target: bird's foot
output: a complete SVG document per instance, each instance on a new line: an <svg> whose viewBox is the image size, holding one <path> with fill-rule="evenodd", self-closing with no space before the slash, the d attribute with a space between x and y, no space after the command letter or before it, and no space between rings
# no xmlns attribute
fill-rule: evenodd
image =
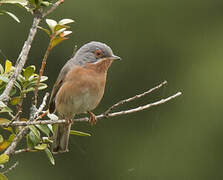
<svg viewBox="0 0 223 180"><path fill-rule="evenodd" d="M91 125L95 125L97 123L97 119L95 115L96 114L94 114L90 111L88 111L88 112L90 116L90 120L89 121Z"/></svg>
<svg viewBox="0 0 223 180"><path fill-rule="evenodd" d="M73 123L72 119L66 119L66 122L65 122L67 125L72 124L73 124Z"/></svg>

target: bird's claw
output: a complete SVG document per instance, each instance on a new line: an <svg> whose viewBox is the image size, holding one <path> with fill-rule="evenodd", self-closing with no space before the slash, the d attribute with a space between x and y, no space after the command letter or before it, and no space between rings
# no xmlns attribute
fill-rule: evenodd
<svg viewBox="0 0 223 180"><path fill-rule="evenodd" d="M90 120L89 121L91 125L95 125L97 123L97 119L95 115L96 114L91 113L93 112L88 111L88 112L90 116Z"/></svg>

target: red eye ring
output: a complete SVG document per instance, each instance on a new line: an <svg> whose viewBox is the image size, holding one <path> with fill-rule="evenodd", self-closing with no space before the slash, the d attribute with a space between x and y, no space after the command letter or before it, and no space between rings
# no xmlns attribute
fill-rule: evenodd
<svg viewBox="0 0 223 180"><path fill-rule="evenodd" d="M102 57L102 55L103 55L101 50L99 49L97 49L94 53L96 57Z"/></svg>

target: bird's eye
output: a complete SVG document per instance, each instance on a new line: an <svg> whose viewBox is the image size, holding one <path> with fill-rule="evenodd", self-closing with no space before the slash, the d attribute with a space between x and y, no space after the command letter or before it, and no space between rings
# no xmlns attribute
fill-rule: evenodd
<svg viewBox="0 0 223 180"><path fill-rule="evenodd" d="M102 51L99 49L97 49L94 53L95 57L97 58L101 58L103 55Z"/></svg>

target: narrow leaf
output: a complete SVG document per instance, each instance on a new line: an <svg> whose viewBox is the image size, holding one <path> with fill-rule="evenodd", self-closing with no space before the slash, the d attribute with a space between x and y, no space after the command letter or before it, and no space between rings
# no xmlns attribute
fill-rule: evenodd
<svg viewBox="0 0 223 180"><path fill-rule="evenodd" d="M7 123L11 121L5 118L0 118L0 124Z"/></svg>
<svg viewBox="0 0 223 180"><path fill-rule="evenodd" d="M6 60L5 65L5 73L7 73L11 70L12 66L12 62L8 60Z"/></svg>
<svg viewBox="0 0 223 180"><path fill-rule="evenodd" d="M59 21L58 24L63 25L67 24L72 23L75 21L71 19L63 19Z"/></svg>
<svg viewBox="0 0 223 180"><path fill-rule="evenodd" d="M91 134L87 133L74 130L70 130L70 134L72 135L83 136L91 136Z"/></svg>
<svg viewBox="0 0 223 180"><path fill-rule="evenodd" d="M2 65L0 63L0 74L3 74L4 73L4 69Z"/></svg>
<svg viewBox="0 0 223 180"><path fill-rule="evenodd" d="M26 6L28 2L27 0L1 0L1 3L10 4L19 4L23 6Z"/></svg>
<svg viewBox="0 0 223 180"><path fill-rule="evenodd" d="M38 129L33 125L30 125L29 127L30 129L36 137L36 138L40 140L40 133Z"/></svg>
<svg viewBox="0 0 223 180"><path fill-rule="evenodd" d="M60 36L63 37L64 37L71 34L73 32L71 31L65 31L61 33Z"/></svg>
<svg viewBox="0 0 223 180"><path fill-rule="evenodd" d="M47 147L45 150L45 151L47 155L47 156L49 159L52 165L55 165L55 161L53 156L51 152Z"/></svg>
<svg viewBox="0 0 223 180"><path fill-rule="evenodd" d="M36 125L40 130L48 136L50 135L50 130L48 126L46 125Z"/></svg>
<svg viewBox="0 0 223 180"><path fill-rule="evenodd" d="M4 174L0 173L0 180L8 180L8 179Z"/></svg>
<svg viewBox="0 0 223 180"><path fill-rule="evenodd" d="M32 66L28 66L24 71L24 76L27 81L31 75L32 76L34 74L35 70L35 66L31 65Z"/></svg>
<svg viewBox="0 0 223 180"><path fill-rule="evenodd" d="M38 26L39 30L40 29L49 35L50 35L50 31L48 29Z"/></svg>
<svg viewBox="0 0 223 180"><path fill-rule="evenodd" d="M16 105L20 102L21 98L20 96L16 96L18 97L13 97L10 101L11 105Z"/></svg>
<svg viewBox="0 0 223 180"><path fill-rule="evenodd" d="M9 160L9 156L5 154L1 154L0 157L0 164L3 164L8 162Z"/></svg>
<svg viewBox="0 0 223 180"><path fill-rule="evenodd" d="M62 37L58 37L54 38L51 42L51 47L53 48L54 47L63 41L67 39L68 38Z"/></svg>
<svg viewBox="0 0 223 180"><path fill-rule="evenodd" d="M54 20L50 19L46 19L46 23L47 23L52 32L54 32L54 29L57 24L58 23Z"/></svg>
<svg viewBox="0 0 223 180"><path fill-rule="evenodd" d="M37 149L35 150L45 150L47 148L47 144L39 144L33 148Z"/></svg>
<svg viewBox="0 0 223 180"><path fill-rule="evenodd" d="M8 107L7 106L7 105L1 101L0 102L0 108ZM0 118L0 122L1 124L1 119L3 118Z"/></svg>
<svg viewBox="0 0 223 180"><path fill-rule="evenodd" d="M3 143L4 139L2 135L0 135L0 144Z"/></svg>
<svg viewBox="0 0 223 180"><path fill-rule="evenodd" d="M0 80L6 83L10 82L9 81L9 78L4 75L0 75Z"/></svg>
<svg viewBox="0 0 223 180"><path fill-rule="evenodd" d="M12 18L17 22L20 23L20 21L17 16L10 12L7 11L3 12Z"/></svg>

